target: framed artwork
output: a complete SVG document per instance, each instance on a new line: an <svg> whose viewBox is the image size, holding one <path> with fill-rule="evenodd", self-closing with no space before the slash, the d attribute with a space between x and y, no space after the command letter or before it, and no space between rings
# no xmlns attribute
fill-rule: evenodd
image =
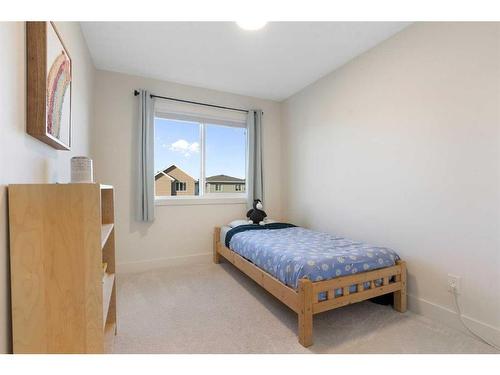
<svg viewBox="0 0 500 375"><path fill-rule="evenodd" d="M72 64L70 56L53 22L26 22L27 66L27 133L58 150L70 150L71 144L71 106L72 84Z"/></svg>

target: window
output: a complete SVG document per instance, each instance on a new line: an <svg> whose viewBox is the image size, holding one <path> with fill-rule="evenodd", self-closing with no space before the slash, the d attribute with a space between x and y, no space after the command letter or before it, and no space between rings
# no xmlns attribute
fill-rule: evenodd
<svg viewBox="0 0 500 375"><path fill-rule="evenodd" d="M235 186L238 184L244 184L246 176L246 154L247 132L246 128L238 127L222 126L208 122L205 126L205 144L206 148L205 152L206 178L207 193L213 192L219 194L232 194L244 196L244 192L236 190ZM212 188L212 184L216 185Z"/></svg>
<svg viewBox="0 0 500 375"><path fill-rule="evenodd" d="M164 118L155 118L155 136L154 149L155 181L155 195L158 197L170 197L178 195L189 196L194 196L198 194L197 187L201 175L200 152L200 124L190 121L182 121Z"/></svg>
<svg viewBox="0 0 500 375"><path fill-rule="evenodd" d="M181 182L177 181L176 184L176 191L185 191L187 190L187 186L186 182Z"/></svg>
<svg viewBox="0 0 500 375"><path fill-rule="evenodd" d="M155 197L160 198L211 197L227 198L245 197L247 141L247 132L245 123L239 122L218 121L212 119L208 120L190 115L166 114L156 114L155 121L155 143L154 147L155 167Z"/></svg>

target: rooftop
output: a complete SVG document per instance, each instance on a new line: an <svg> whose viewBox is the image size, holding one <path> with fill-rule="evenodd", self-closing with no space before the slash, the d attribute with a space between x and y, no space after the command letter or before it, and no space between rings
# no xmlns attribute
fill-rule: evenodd
<svg viewBox="0 0 500 375"><path fill-rule="evenodd" d="M206 178L206 182L213 182L211 183L218 182L222 183L226 182L235 183L233 182L245 183L245 179L241 179L236 177L229 176L222 174L221 175L217 175L208 177Z"/></svg>

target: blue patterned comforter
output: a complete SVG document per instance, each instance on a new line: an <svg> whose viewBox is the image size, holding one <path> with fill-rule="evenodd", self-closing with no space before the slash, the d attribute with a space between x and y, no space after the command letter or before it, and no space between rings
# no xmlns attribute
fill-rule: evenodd
<svg viewBox="0 0 500 375"><path fill-rule="evenodd" d="M229 245L231 249L272 275L288 286L297 289L299 278L308 278L313 281L326 280L341 276L368 271L391 266L400 258L393 250L387 248L374 246L325 233L318 232L299 227L281 229L248 230L237 233L232 236Z"/></svg>

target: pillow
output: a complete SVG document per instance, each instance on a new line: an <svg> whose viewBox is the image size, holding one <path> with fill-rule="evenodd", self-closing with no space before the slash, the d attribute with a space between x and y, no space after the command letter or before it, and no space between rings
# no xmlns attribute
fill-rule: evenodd
<svg viewBox="0 0 500 375"><path fill-rule="evenodd" d="M244 219L238 219L233 221L228 224L229 227L234 228L241 225L245 225L249 224L249 221Z"/></svg>

